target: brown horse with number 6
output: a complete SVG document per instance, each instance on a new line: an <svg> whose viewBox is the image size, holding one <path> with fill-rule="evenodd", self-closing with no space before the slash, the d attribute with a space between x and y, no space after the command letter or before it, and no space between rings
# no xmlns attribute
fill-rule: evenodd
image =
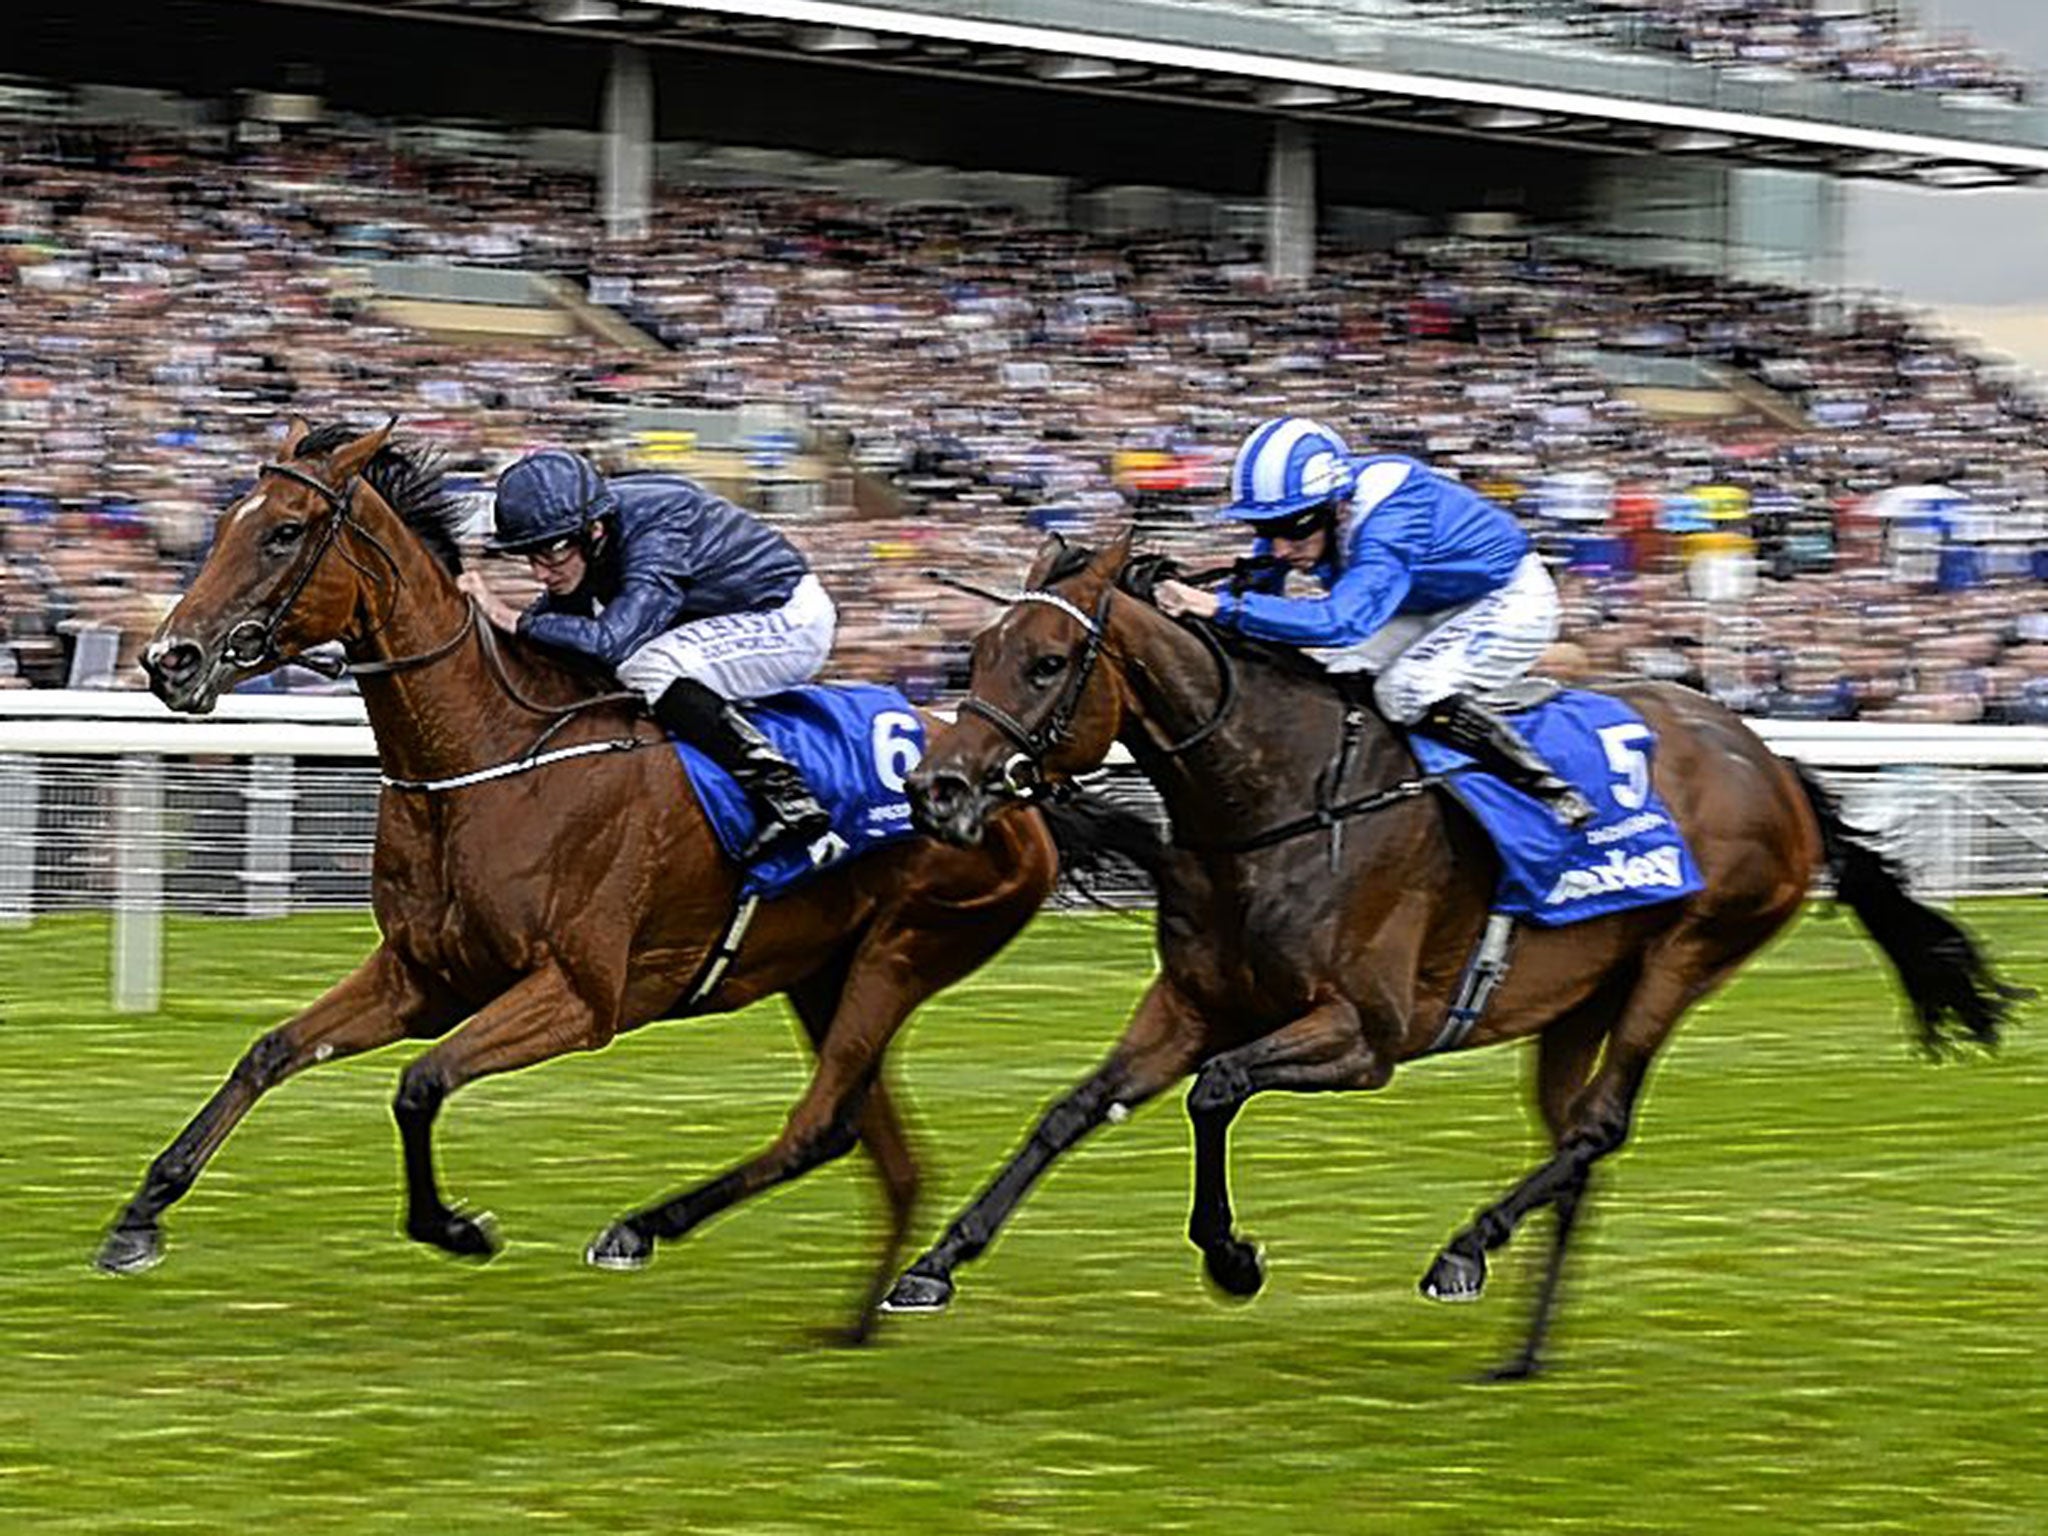
<svg viewBox="0 0 2048 1536"><path fill-rule="evenodd" d="M406 1235L460 1257L487 1259L497 1246L484 1220L449 1207L437 1187L430 1136L443 1101L466 1083L608 1042L657 1019L728 1011L785 992L817 1052L812 1081L769 1147L724 1174L616 1222L591 1243L591 1262L626 1269L739 1200L862 1145L879 1171L890 1211L878 1264L851 1331L864 1337L896 1263L918 1193L919 1171L882 1072L884 1048L920 1001L986 962L1029 920L1056 880L1056 851L1039 816L1009 818L979 847L959 850L920 836L894 841L762 906L740 940L738 882L663 735L640 715L637 698L611 693L542 648L495 636L456 585L455 507L425 462L372 433L294 425L278 459L222 518L207 562L148 648L144 664L156 694L175 711L204 714L231 685L337 640L360 684L385 779L376 828L372 900L383 940L349 977L253 1045L211 1099L159 1157L108 1236L97 1262L113 1273L146 1268L161 1256L160 1222L260 1096L304 1068L409 1038L438 1040L401 1072L394 1108L403 1142Z"/></svg>

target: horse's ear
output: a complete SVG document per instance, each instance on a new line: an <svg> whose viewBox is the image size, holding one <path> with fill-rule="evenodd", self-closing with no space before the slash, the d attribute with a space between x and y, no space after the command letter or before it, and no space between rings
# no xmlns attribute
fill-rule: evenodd
<svg viewBox="0 0 2048 1536"><path fill-rule="evenodd" d="M280 461L288 461L295 456L299 446L311 431L310 423L302 416L295 414L288 419L280 451Z"/></svg>
<svg viewBox="0 0 2048 1536"><path fill-rule="evenodd" d="M360 472L385 446L398 419L393 416L382 426L334 450L328 457L328 464L333 475L337 480L344 480Z"/></svg>
<svg viewBox="0 0 2048 1536"><path fill-rule="evenodd" d="M1107 580L1114 580L1129 561L1137 530L1135 523L1128 524L1118 537L1098 551L1091 562L1091 571Z"/></svg>
<svg viewBox="0 0 2048 1536"><path fill-rule="evenodd" d="M1048 536L1036 554L1025 580L1025 587L1030 588L1043 584L1047 574L1068 547L1067 542L1058 532L1052 532Z"/></svg>

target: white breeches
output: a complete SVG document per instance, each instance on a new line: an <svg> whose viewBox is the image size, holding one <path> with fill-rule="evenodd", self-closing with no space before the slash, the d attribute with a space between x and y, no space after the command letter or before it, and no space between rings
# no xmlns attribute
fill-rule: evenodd
<svg viewBox="0 0 2048 1536"><path fill-rule="evenodd" d="M819 673L833 645L837 610L816 576L806 574L780 608L711 616L692 620L660 635L627 657L616 669L622 683L653 701L678 677L695 678L729 701L757 698L808 682Z"/></svg>
<svg viewBox="0 0 2048 1536"><path fill-rule="evenodd" d="M1440 611L1397 616L1364 642L1349 647L1310 651L1328 672L1376 672L1375 697L1382 712L1394 724L1413 725L1438 701L1459 693L1481 694L1506 686L1524 676L1556 637L1561 621L1556 587L1540 558L1533 551L1525 556L1505 585L1469 603Z"/></svg>

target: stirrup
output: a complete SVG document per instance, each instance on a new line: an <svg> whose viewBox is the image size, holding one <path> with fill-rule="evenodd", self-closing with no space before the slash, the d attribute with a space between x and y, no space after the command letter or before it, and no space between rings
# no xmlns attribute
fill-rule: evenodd
<svg viewBox="0 0 2048 1536"><path fill-rule="evenodd" d="M761 812L756 829L739 855L741 862L750 864L795 845L807 846L831 830L831 815L820 807L814 811L800 815L793 823Z"/></svg>
<svg viewBox="0 0 2048 1536"><path fill-rule="evenodd" d="M1575 787L1558 779L1556 789L1545 789L1541 796L1555 820L1567 828L1575 831L1581 829L1596 818L1597 810L1590 800Z"/></svg>

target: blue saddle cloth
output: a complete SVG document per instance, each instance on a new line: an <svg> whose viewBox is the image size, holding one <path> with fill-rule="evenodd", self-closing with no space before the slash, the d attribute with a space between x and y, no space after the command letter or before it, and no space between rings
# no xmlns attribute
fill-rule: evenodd
<svg viewBox="0 0 2048 1536"><path fill-rule="evenodd" d="M1577 832L1560 826L1541 802L1475 770L1458 773L1447 786L1492 836L1504 866L1495 908L1540 926L1557 926L1690 895L1703 885L1689 846L1649 780L1655 737L1640 715L1616 698L1570 689L1515 717L1515 724L1560 774L1587 795L1600 814ZM1471 764L1468 755L1418 734L1409 743L1426 772L1442 773Z"/></svg>
<svg viewBox="0 0 2048 1536"><path fill-rule="evenodd" d="M793 763L832 818L832 829L809 848L787 846L743 871L742 893L770 899L790 892L824 868L844 862L913 831L904 779L922 758L926 742L923 720L900 692L890 688L864 685L808 685L747 704L746 713ZM734 779L695 748L677 740L676 752L726 854L736 859L759 822L754 807Z"/></svg>

